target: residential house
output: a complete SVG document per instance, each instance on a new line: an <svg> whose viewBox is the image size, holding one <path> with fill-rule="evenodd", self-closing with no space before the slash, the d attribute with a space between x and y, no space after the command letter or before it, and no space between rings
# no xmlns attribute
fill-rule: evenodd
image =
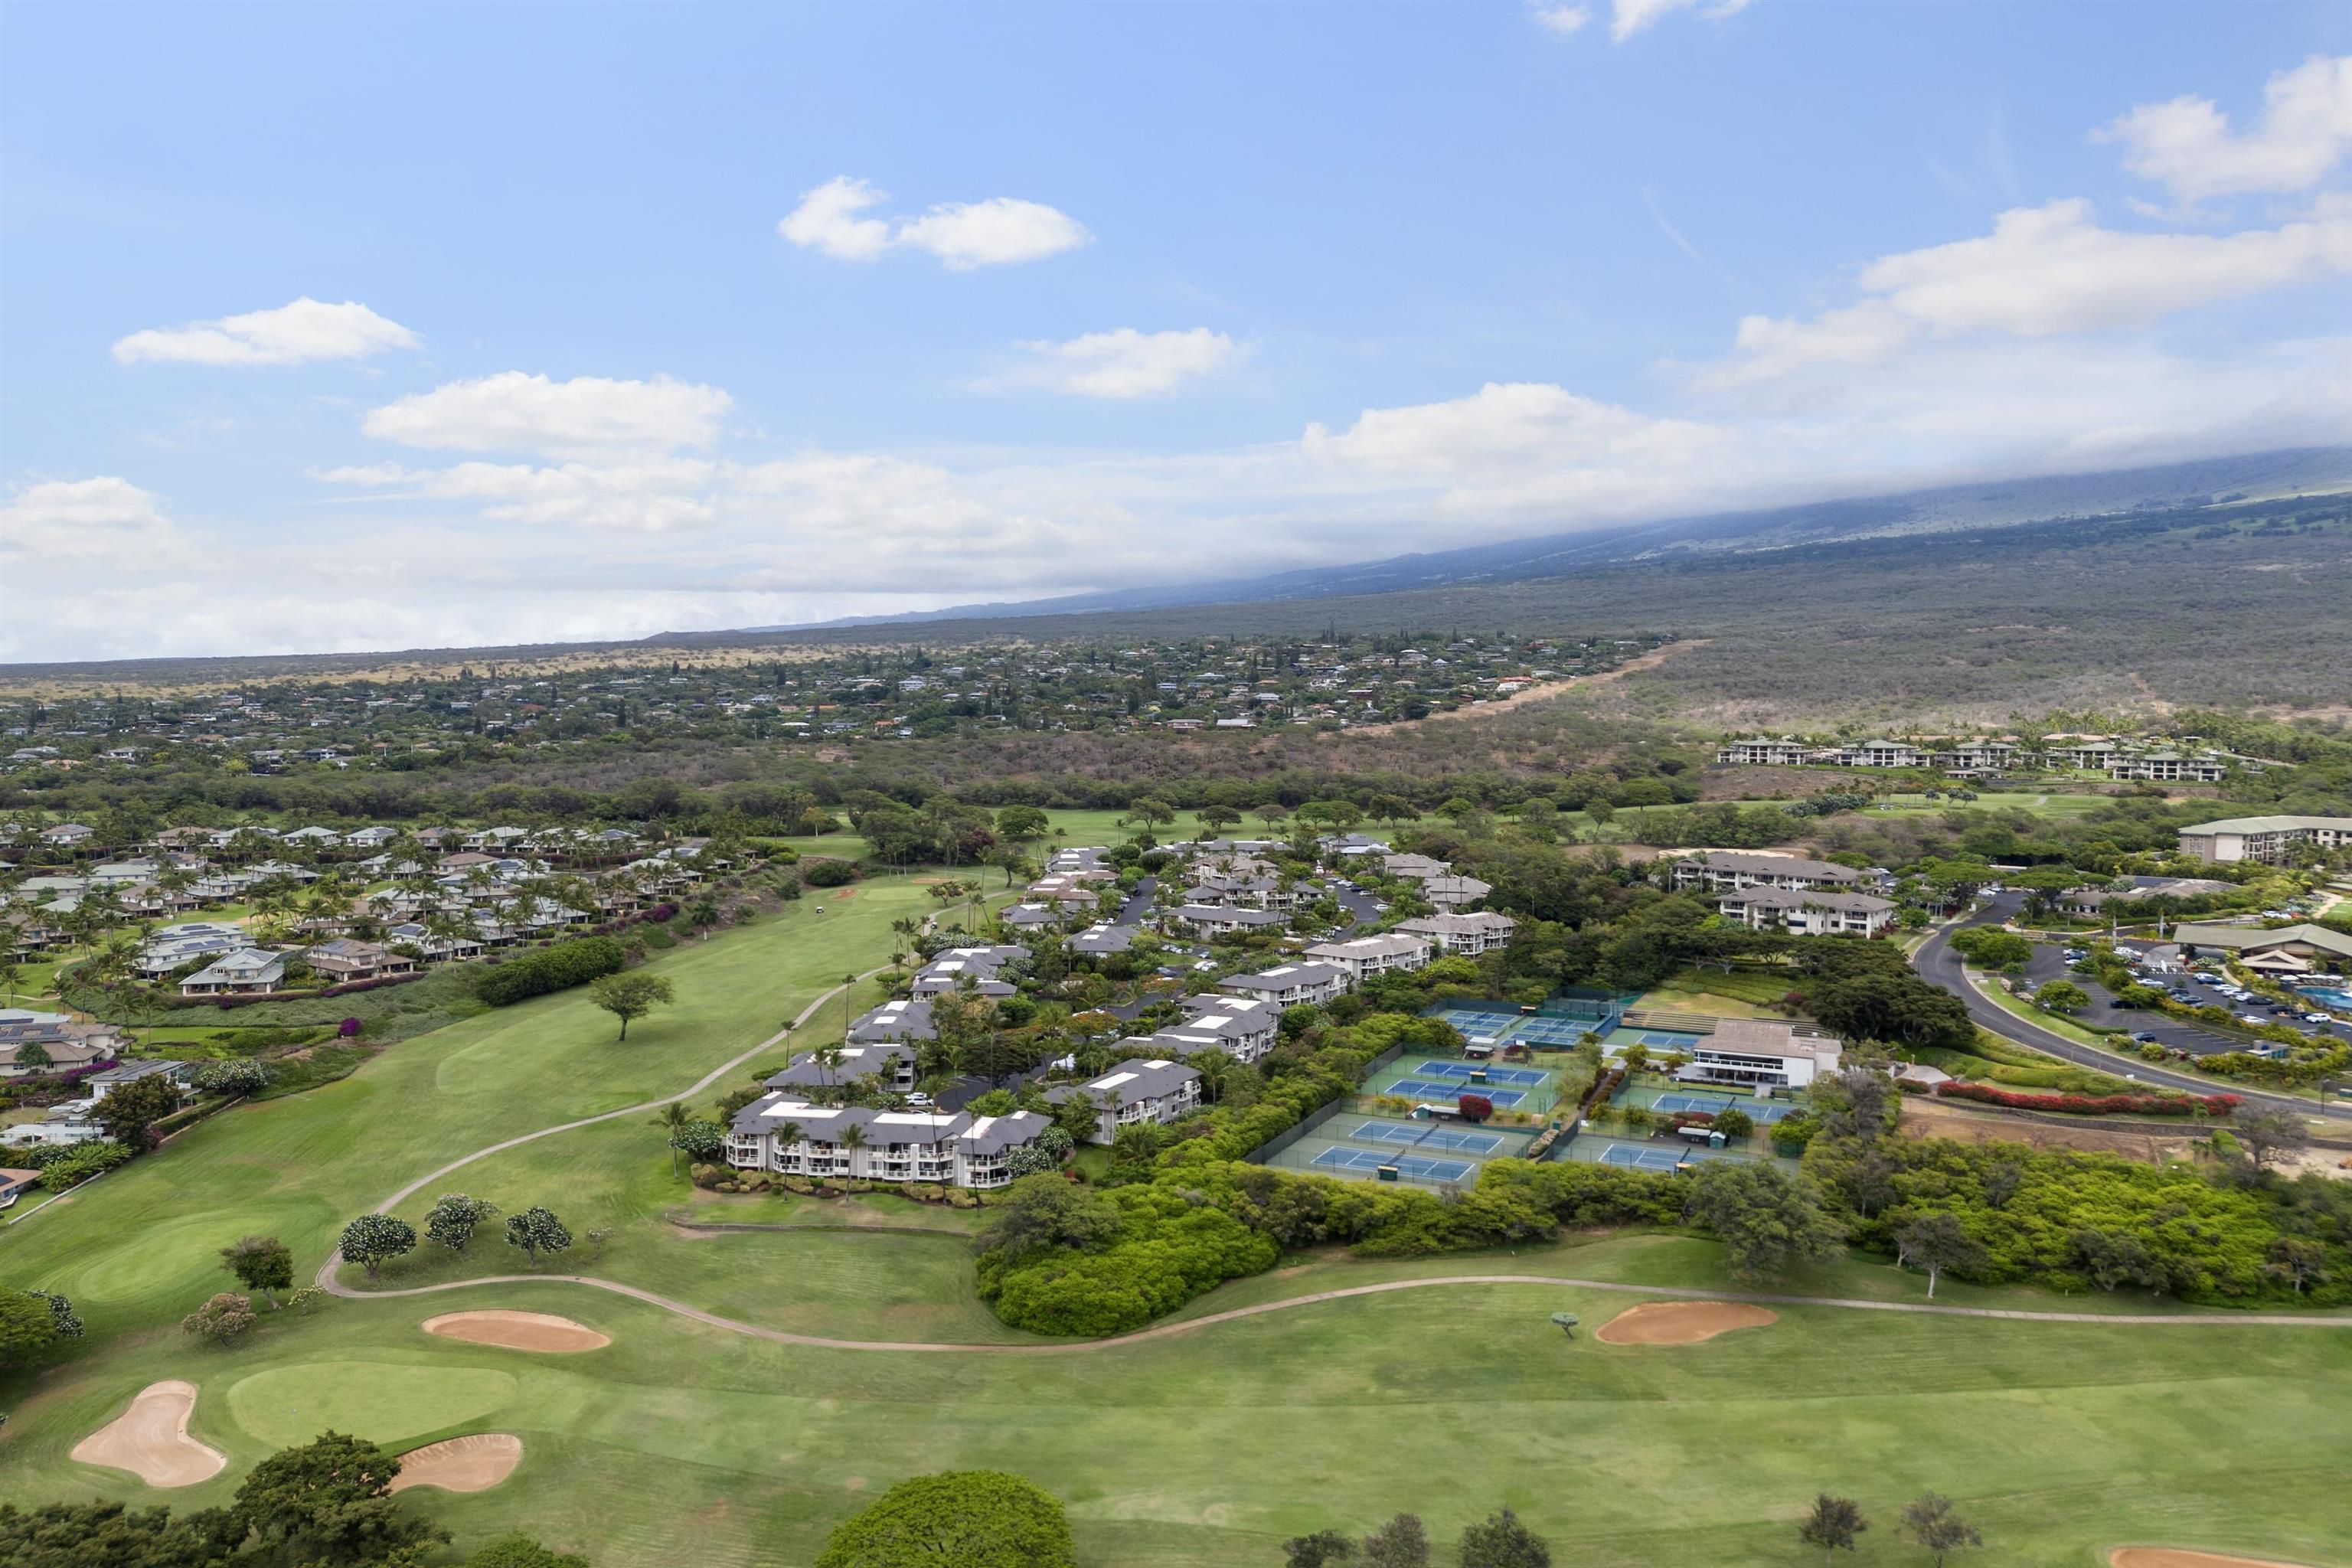
<svg viewBox="0 0 2352 1568"><path fill-rule="evenodd" d="M161 1059L139 1059L121 1062L84 1079L82 1086L94 1100L101 1101L114 1090L131 1083L158 1077L168 1080L184 1096L189 1091L195 1067L194 1063Z"/></svg>
<svg viewBox="0 0 2352 1568"><path fill-rule="evenodd" d="M1223 995L1194 995L1183 999L1184 1021L1163 1027L1149 1037L1150 1043L1173 1056L1181 1057L1210 1049L1223 1050L1243 1063L1254 1063L1268 1054L1276 1046L1282 1007L1272 1002Z"/></svg>
<svg viewBox="0 0 2352 1568"><path fill-rule="evenodd" d="M1103 956L1129 952L1138 930L1132 926L1097 922L1070 938L1069 946L1073 953Z"/></svg>
<svg viewBox="0 0 2352 1568"><path fill-rule="evenodd" d="M310 947L304 956L324 984L341 984L415 973L417 961L379 944L345 938L340 938Z"/></svg>
<svg viewBox="0 0 2352 1568"><path fill-rule="evenodd" d="M268 994L282 987L285 975L285 956L268 950L246 948L228 953L181 981L180 991L184 996L234 994Z"/></svg>
<svg viewBox="0 0 2352 1568"><path fill-rule="evenodd" d="M1126 1061L1100 1077L1078 1085L1057 1086L1046 1091L1049 1100L1057 1104L1065 1103L1083 1092L1097 1111L1097 1126L1089 1142L1106 1145L1113 1143L1120 1127L1140 1124L1168 1124L1199 1108L1201 1076L1197 1070L1163 1058Z"/></svg>
<svg viewBox="0 0 2352 1568"><path fill-rule="evenodd" d="M121 1027L108 1023L79 1024L51 1014L34 1019L0 1023L0 1079L61 1073L116 1059L126 1043ZM19 1054L35 1045L49 1058L47 1067L37 1067L22 1063Z"/></svg>
<svg viewBox="0 0 2352 1568"><path fill-rule="evenodd" d="M1449 874L1453 868L1445 862L1418 853L1397 853L1382 857L1382 868L1388 875L1412 880L1420 880Z"/></svg>

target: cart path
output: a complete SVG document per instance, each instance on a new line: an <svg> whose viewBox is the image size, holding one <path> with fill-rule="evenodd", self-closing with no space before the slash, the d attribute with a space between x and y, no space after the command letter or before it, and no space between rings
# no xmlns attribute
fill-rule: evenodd
<svg viewBox="0 0 2352 1568"><path fill-rule="evenodd" d="M425 1187L479 1160L543 1138L661 1108L701 1093L755 1058L787 1039L794 1030L803 1027L825 1005L841 995L847 987L836 984L814 999L782 1028L676 1093L603 1113L537 1130L480 1148L417 1178L379 1203L373 1212L383 1214ZM342 1261L339 1247L328 1255L314 1277L314 1284L334 1295L354 1294L336 1282L334 1276ZM858 975L860 982L884 971L885 965ZM935 914L925 921L926 930L938 918Z"/></svg>
<svg viewBox="0 0 2352 1568"><path fill-rule="evenodd" d="M1205 1327L1335 1300L1428 1288L1486 1285L1539 1285L1634 1296L2073 1324L2168 1326L2255 1325L2352 1329L2352 1315L2310 1316L2274 1313L2117 1314L1984 1308L1690 1289L1528 1274L1464 1274L1406 1279L1324 1290L1146 1328L1127 1334L1090 1341L1007 1343L860 1341L796 1333L752 1324L701 1310L641 1288L589 1276L520 1273L390 1290L364 1291L321 1279L332 1294L356 1300L410 1298L486 1286L552 1283L584 1286L635 1300L705 1325L782 1344L840 1351L932 1353L1068 1353L1112 1349L1188 1333Z"/></svg>

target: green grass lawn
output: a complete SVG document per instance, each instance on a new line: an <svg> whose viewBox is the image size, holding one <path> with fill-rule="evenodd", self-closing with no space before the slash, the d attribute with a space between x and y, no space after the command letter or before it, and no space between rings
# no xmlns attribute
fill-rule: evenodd
<svg viewBox="0 0 2352 1568"><path fill-rule="evenodd" d="M160 1498L123 1475L71 1463L65 1451L149 1381L179 1375L200 1384L194 1431L232 1456L223 1479L167 1495L180 1508L221 1501L252 1461L330 1425L402 1447L471 1431L518 1432L527 1453L513 1480L481 1495L408 1494L468 1543L519 1527L612 1568L673 1563L687 1541L698 1563L805 1563L834 1523L901 1476L943 1468L1013 1467L1066 1500L1087 1564L1267 1568L1286 1536L1329 1526L1358 1532L1402 1507L1424 1515L1445 1559L1464 1523L1507 1502L1580 1568L1806 1564L1793 1522L1817 1489L1854 1495L1876 1524L1852 1562L1868 1568L1923 1561L1894 1529L1900 1504L1929 1488L1949 1494L1986 1535L1985 1568L2093 1568L2119 1542L2184 1543L2318 1563L2352 1561L2352 1518L2341 1507L2340 1457L2352 1436L2352 1333L2340 1329L2022 1324L1792 1308L1776 1324L1695 1347L1629 1349L1564 1338L1547 1320L1562 1309L1597 1327L1631 1299L1552 1285L1442 1288L1321 1303L1129 1347L1056 1355L860 1353L770 1345L681 1321L635 1302L551 1283L423 1301L332 1302L313 1316L271 1319L246 1347L204 1352L156 1331L68 1363L17 1403L0 1453L7 1490L20 1500L100 1494L142 1504ZM1719 1284L1717 1249L1686 1237L1629 1237L1580 1246L1391 1264L1324 1263L1239 1283L1191 1310L1412 1276L1493 1270ZM417 1331L422 1317L463 1305L561 1310L614 1337L604 1352L541 1357L436 1340ZM842 1259L865 1247L903 1275L953 1243L931 1237L830 1237ZM1848 1292L1916 1297L1917 1277L1845 1264L1813 1281Z"/></svg>
<svg viewBox="0 0 2352 1568"><path fill-rule="evenodd" d="M331 1425L404 1447L475 1430L520 1433L528 1454L510 1482L478 1495L408 1494L469 1544L512 1527L589 1553L599 1568L709 1564L804 1564L833 1524L899 1477L940 1468L1013 1467L1066 1500L1088 1565L1265 1568L1285 1537L1328 1525L1359 1532L1401 1507L1423 1512L1445 1547L1466 1521L1508 1502L1579 1565L1803 1564L1792 1521L1817 1489L1849 1491L1878 1520L1857 1564L1913 1563L1892 1525L1901 1502L1931 1486L1954 1497L1989 1540L1974 1564L2093 1567L2116 1542L2177 1542L2319 1562L2352 1561L2339 1459L2352 1437L2352 1331L2319 1327L2055 1325L1791 1308L1775 1326L1685 1349L1618 1349L1561 1336L1547 1318L1562 1308L1597 1326L1631 1299L1554 1285L1443 1288L1326 1302L1131 1346L1039 1355L985 1351L1023 1342L974 1298L971 1246L956 1235L682 1231L666 1215L779 1224L862 1222L968 1231L987 1218L877 1195L850 1202L697 1195L674 1175L658 1131L635 1115L509 1150L434 1184L399 1210L414 1219L441 1189L556 1208L583 1244L548 1271L592 1271L767 1326L839 1338L972 1344L970 1352L854 1352L771 1345L555 1279L403 1300L331 1301L311 1316L268 1317L251 1342L228 1352L194 1347L173 1325L226 1279L214 1253L250 1231L284 1237L306 1277L342 1222L446 1160L502 1138L668 1093L759 1041L840 976L887 956L892 918L932 907L921 884L891 878L658 957L680 1000L614 1040L612 1020L575 993L487 1014L398 1044L339 1084L215 1117L170 1148L0 1232L0 1278L70 1295L91 1327L79 1352L38 1373L0 1376L0 1493L18 1501L96 1495L194 1509L223 1500L256 1459ZM1377 1263L1323 1256L1212 1292L1183 1316L1355 1284L1458 1273L1517 1272L1719 1289L1720 1249L1689 1236L1633 1236L1498 1254ZM167 1495L67 1455L146 1384L170 1375L200 1384L194 1431L232 1457L221 1479ZM428 1338L415 1325L433 1312L500 1306L563 1312L611 1333L614 1346L580 1356L538 1356ZM521 1268L493 1221L465 1258L424 1255L386 1269L383 1287ZM1854 1261L1793 1280L1806 1293L1916 1300L1920 1278ZM2050 1298L1945 1285L1948 1302L2050 1306ZM822 1039L875 994L869 985L803 1031ZM2116 1297L2100 1309L2158 1316L2162 1304ZM612 1232L592 1262L586 1233Z"/></svg>

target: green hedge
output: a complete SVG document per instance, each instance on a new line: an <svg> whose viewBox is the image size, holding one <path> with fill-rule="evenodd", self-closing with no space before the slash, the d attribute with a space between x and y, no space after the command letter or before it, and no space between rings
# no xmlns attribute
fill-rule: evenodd
<svg viewBox="0 0 2352 1568"><path fill-rule="evenodd" d="M627 962L620 941L605 935L568 940L483 970L476 983L476 996L493 1006L503 1006L535 996L578 986L621 970Z"/></svg>

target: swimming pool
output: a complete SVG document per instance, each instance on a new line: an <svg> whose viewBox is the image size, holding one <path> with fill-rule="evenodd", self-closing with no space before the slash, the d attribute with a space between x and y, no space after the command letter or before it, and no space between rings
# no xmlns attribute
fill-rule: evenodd
<svg viewBox="0 0 2352 1568"><path fill-rule="evenodd" d="M2315 986L2297 987L2297 994L2318 1003L2323 1006L2340 1012L2352 1013L2352 990Z"/></svg>

